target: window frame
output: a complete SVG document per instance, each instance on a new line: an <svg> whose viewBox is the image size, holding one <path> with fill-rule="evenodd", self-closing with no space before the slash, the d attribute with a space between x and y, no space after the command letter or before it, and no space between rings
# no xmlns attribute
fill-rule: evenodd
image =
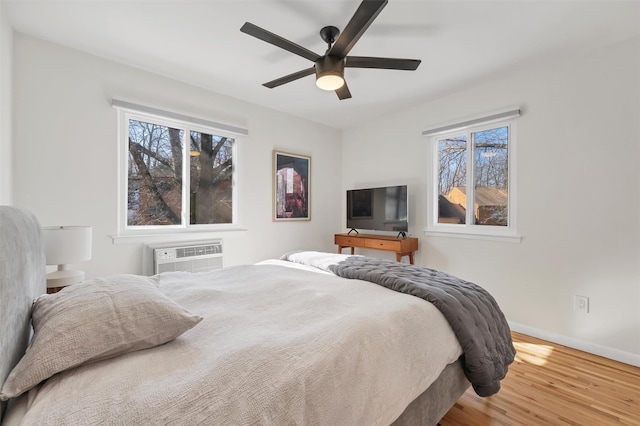
<svg viewBox="0 0 640 426"><path fill-rule="evenodd" d="M240 226L240 211L238 203L240 188L238 167L241 135L214 127L142 111L116 106L118 113L118 165L117 222L118 230L116 235L112 237L114 243L129 242L139 242L139 237L150 236L167 236L174 240L176 235L187 235L194 238L209 236L213 233L220 231L245 231ZM130 120L140 121L183 130L182 175L183 186L182 190L181 225L128 225L128 172L129 154L128 137ZM233 138L232 205L232 222L224 224L189 224L189 192L190 188L189 163L189 139L191 131L210 134L217 136Z"/></svg>
<svg viewBox="0 0 640 426"><path fill-rule="evenodd" d="M423 134L428 137L430 158L430 183L427 188L428 200L426 235L459 238L512 242L521 243L521 238L517 230L517 214L516 210L517 190L516 173L517 121L514 117L505 119L489 119L485 121L476 120L471 124L459 126L451 126L444 130ZM439 163L438 140L448 137L467 135L466 159L467 191L468 204L472 203L475 198L475 140L471 134L507 126L508 138L508 158L507 162L508 172L508 226L484 225L473 224L473 209L465 207L466 219L464 224L438 223L438 185L438 175Z"/></svg>

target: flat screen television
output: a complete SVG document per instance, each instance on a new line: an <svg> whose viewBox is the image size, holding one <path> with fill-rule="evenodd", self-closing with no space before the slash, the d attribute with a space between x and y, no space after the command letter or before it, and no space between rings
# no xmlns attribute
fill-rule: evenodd
<svg viewBox="0 0 640 426"><path fill-rule="evenodd" d="M408 229L408 197L406 185L347 190L347 228L354 230L394 231L400 233L406 233Z"/></svg>

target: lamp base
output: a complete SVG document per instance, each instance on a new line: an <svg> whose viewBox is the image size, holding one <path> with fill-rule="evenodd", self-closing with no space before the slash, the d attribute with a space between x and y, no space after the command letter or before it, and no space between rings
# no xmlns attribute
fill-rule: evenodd
<svg viewBox="0 0 640 426"><path fill-rule="evenodd" d="M84 280L85 274L83 271L73 270L56 270L58 271L51 272L47 274L47 288L62 287L82 282Z"/></svg>

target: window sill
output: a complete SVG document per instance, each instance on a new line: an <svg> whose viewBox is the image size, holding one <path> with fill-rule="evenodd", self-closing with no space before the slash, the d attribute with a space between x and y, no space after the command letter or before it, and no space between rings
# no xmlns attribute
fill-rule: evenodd
<svg viewBox="0 0 640 426"><path fill-rule="evenodd" d="M466 232L443 230L425 230L424 233L426 236L435 237L457 238L478 240L491 241L515 243L521 243L522 239L522 236L515 234L489 234Z"/></svg>
<svg viewBox="0 0 640 426"><path fill-rule="evenodd" d="M233 237L244 236L248 230L240 228L233 228L229 229L207 231L185 232L163 233L158 234L148 233L144 234L110 235L113 244L146 243L181 242L209 239L216 239L226 237Z"/></svg>

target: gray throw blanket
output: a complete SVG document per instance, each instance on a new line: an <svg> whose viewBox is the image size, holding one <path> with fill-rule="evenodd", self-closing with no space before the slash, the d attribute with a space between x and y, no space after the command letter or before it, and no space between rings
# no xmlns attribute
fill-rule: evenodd
<svg viewBox="0 0 640 426"><path fill-rule="evenodd" d="M515 354L509 327L503 314L494 298L480 286L442 272L418 266L360 256L352 256L336 264L329 266L330 270L340 277L370 281L396 291L419 297L432 303L441 311L451 326L464 352L462 358L465 375L479 396L485 397L495 394L500 388L500 381L505 377L509 365L513 362Z"/></svg>

